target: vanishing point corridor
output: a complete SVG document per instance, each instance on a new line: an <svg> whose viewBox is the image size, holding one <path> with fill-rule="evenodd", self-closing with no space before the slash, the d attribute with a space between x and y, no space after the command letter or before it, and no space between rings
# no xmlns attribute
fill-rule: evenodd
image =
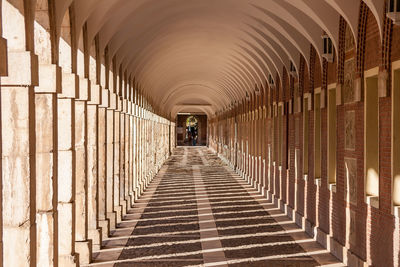
<svg viewBox="0 0 400 267"><path fill-rule="evenodd" d="M269 201L250 186L207 148L197 147L178 147L154 179L144 194L128 213L109 238L103 241L104 248L94 254L94 261L90 266L257 266L305 266L344 266L333 256L319 245Z"/></svg>
<svg viewBox="0 0 400 267"><path fill-rule="evenodd" d="M400 0L0 0L0 267L163 266L232 266L301 267L305 266L400 267Z"/></svg>

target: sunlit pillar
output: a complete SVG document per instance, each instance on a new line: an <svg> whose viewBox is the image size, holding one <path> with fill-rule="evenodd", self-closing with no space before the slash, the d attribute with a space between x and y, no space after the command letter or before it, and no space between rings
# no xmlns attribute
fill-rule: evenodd
<svg viewBox="0 0 400 267"><path fill-rule="evenodd" d="M35 88L35 113L36 121L35 125L36 143L36 221L37 225L36 229L37 241L37 247L36 252L38 265L43 266L53 266L57 261L55 257L57 253L57 191L57 135L57 92L61 92L61 69L55 65L39 65L39 86Z"/></svg>
<svg viewBox="0 0 400 267"><path fill-rule="evenodd" d="M78 78L75 74L67 73L62 73L62 90L57 99L58 131L58 189L58 230L58 236L59 246L58 250L59 266L77 266L75 251L75 174L75 152L74 148L75 136L75 106L76 88L78 85Z"/></svg>
<svg viewBox="0 0 400 267"><path fill-rule="evenodd" d="M99 135L99 125L98 127L99 117L98 106L101 102L101 89L99 85L91 83L90 88L90 101L87 102L87 141L86 145L87 155L87 180L88 186L87 186L88 228L88 237L92 242L92 246L93 250L99 250L101 246L101 230L99 226L98 217L100 221L99 205L100 199L99 167L98 162L98 154L100 151L98 141Z"/></svg>
<svg viewBox="0 0 400 267"><path fill-rule="evenodd" d="M98 125L97 123L98 139L97 141L98 147L97 159L98 163L98 222L101 229L102 239L107 238L109 233L110 227L109 222L107 218L107 174L107 154L106 156L107 148L107 109L109 105L109 91L106 89L101 89L101 103L98 109Z"/></svg>
<svg viewBox="0 0 400 267"><path fill-rule="evenodd" d="M89 91L89 83L88 79L80 78L79 83L79 95L75 102L75 136L74 140L75 152L75 228L75 239L76 252L79 253L79 260L80 264L86 264L90 262L91 256L91 243L88 239L88 211L87 207L88 187L86 162L87 122L87 107L86 102L88 99Z"/></svg>

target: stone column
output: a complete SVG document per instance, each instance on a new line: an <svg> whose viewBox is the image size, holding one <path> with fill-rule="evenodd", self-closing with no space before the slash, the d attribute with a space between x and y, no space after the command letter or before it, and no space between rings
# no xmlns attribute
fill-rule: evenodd
<svg viewBox="0 0 400 267"><path fill-rule="evenodd" d="M131 140L132 140L131 135L131 117L130 113L131 107L130 101L126 100L124 101L124 105L125 115L124 113L125 121L125 135L124 133L125 139L125 147L124 145L125 150L124 155L125 153L125 159L124 166L125 170L124 187L124 201L126 205L127 210L124 212L127 212L129 208L131 208L132 199L131 190L130 191L131 185L131 177L132 171L131 173L132 166L131 164L132 160L131 153L132 149Z"/></svg>
<svg viewBox="0 0 400 267"><path fill-rule="evenodd" d="M121 100L120 102L122 105L120 113L119 111L120 119L120 129L119 127L120 135L120 147L119 152L120 156L119 167L120 173L119 180L120 178L119 189L119 200L121 208L121 218L122 220L122 216L126 215L127 211L127 202L125 198L125 191L126 193L125 186L126 182L125 178L126 174L126 160L127 156L126 151L126 147L127 145L125 141L126 138L125 133L126 122L125 121L126 107L125 100Z"/></svg>
<svg viewBox="0 0 400 267"><path fill-rule="evenodd" d="M138 126L137 133L138 137L137 152L138 152L137 159L137 164L138 174L137 178L138 192L138 199L141 195L143 186L142 188L143 180L142 182L143 174L143 161L142 163L143 153L142 143L143 133L142 129L143 127L143 122L141 116L141 108L139 108L138 118L137 119Z"/></svg>
<svg viewBox="0 0 400 267"><path fill-rule="evenodd" d="M135 200L137 200L140 193L139 174L139 153L140 155L139 148L139 119L137 116L138 112L137 108L138 108L136 105L135 110L134 125L133 129L134 133L134 155L133 153L134 159L134 173L133 182L134 188Z"/></svg>
<svg viewBox="0 0 400 267"><path fill-rule="evenodd" d="M35 217L36 213L35 200L35 156L35 118L34 91L33 86L38 85L37 57L30 52L21 51L8 53L8 76L1 79L1 108L2 184L3 244L3 266L32 266L36 264L36 250Z"/></svg>
<svg viewBox="0 0 400 267"><path fill-rule="evenodd" d="M98 188L100 187L98 181L99 177L98 168L99 170L98 161L98 155L99 151L98 146L98 121L99 123L98 114L98 106L100 103L101 90L100 86L92 83L90 86L90 101L87 102L87 141L86 145L87 155L87 181L88 185L87 189L88 225L88 237L92 242L92 250L100 250L102 240L101 235L101 230L99 227L98 219L100 218L99 214L98 195L99 197ZM103 221L106 217L102 217Z"/></svg>
<svg viewBox="0 0 400 267"><path fill-rule="evenodd" d="M98 138L97 142L98 146L97 160L98 164L98 218L99 226L101 229L101 238L104 239L108 237L110 228L109 222L107 218L107 209L106 205L107 197L107 184L106 180L107 174L107 167L106 169L107 161L106 153L107 149L106 136L107 129L106 125L107 113L107 109L109 105L109 91L106 89L101 89L101 103L98 109L98 122L97 126L98 134Z"/></svg>
<svg viewBox="0 0 400 267"><path fill-rule="evenodd" d="M88 226L87 195L88 186L87 179L86 158L87 112L87 107L86 102L88 98L89 83L88 79L81 78L79 81L79 96L75 102L75 142L74 146L75 150L75 201L75 239L76 252L79 253L79 260L80 264L88 264L91 259L91 243L88 239Z"/></svg>
<svg viewBox="0 0 400 267"><path fill-rule="evenodd" d="M113 180L114 184L113 189L114 189L113 193L114 195L113 199L114 203L114 211L116 214L116 221L117 223L121 222L122 218L122 207L120 203L120 155L120 119L121 101L116 94L117 104L117 108L114 112L114 130L113 149L114 157Z"/></svg>
<svg viewBox="0 0 400 267"><path fill-rule="evenodd" d="M135 143L134 122L133 109L134 107L132 103L133 102L129 102L130 109L129 110L129 130L128 134L129 140L129 177L128 184L129 204L131 208L135 201L135 196L134 192L135 186L134 182L135 166Z"/></svg>
<svg viewBox="0 0 400 267"><path fill-rule="evenodd" d="M114 140L114 112L113 107L110 102L110 106L106 112L106 182L106 208L107 218L109 221L110 226L110 230L116 228L116 222L117 218L114 209L114 152L114 148L113 144ZM115 101L114 106L115 108Z"/></svg>
<svg viewBox="0 0 400 267"><path fill-rule="evenodd" d="M57 113L58 157L58 220L58 242L59 240L58 250L59 266L76 266L78 265L75 253L75 176L75 153L74 149L75 135L75 105L76 89L78 85L78 77L74 74L62 73L62 92L58 94L57 105Z"/></svg>
<svg viewBox="0 0 400 267"><path fill-rule="evenodd" d="M37 263L38 266L53 266L58 264L56 258L58 245L57 230L57 151L57 92L61 92L61 68L55 65L39 65L39 86L35 88L35 112L36 156L36 229L37 243L36 247Z"/></svg>

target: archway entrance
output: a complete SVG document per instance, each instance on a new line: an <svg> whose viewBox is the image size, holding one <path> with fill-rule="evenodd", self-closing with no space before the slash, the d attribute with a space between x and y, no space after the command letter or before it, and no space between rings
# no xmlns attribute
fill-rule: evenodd
<svg viewBox="0 0 400 267"><path fill-rule="evenodd" d="M203 146L207 145L207 116L199 114L179 114L177 117L177 144L180 146Z"/></svg>
<svg viewBox="0 0 400 267"><path fill-rule="evenodd" d="M196 117L194 116L189 116L186 120L186 134L185 138L189 144L190 145L195 146L197 145L198 135L198 121Z"/></svg>

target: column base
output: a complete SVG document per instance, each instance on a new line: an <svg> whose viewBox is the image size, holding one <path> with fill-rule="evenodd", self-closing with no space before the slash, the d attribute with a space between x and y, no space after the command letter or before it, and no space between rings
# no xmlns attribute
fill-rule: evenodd
<svg viewBox="0 0 400 267"><path fill-rule="evenodd" d="M75 244L75 249L76 251L79 255L79 264L81 265L88 264L91 262L92 250L92 244L91 240L86 240L88 241L76 241Z"/></svg>
<svg viewBox="0 0 400 267"><path fill-rule="evenodd" d="M73 254L75 255L59 255L58 260L58 264L59 266L68 267L78 267L79 265L79 255Z"/></svg>
<svg viewBox="0 0 400 267"><path fill-rule="evenodd" d="M135 202L139 200L140 196L140 187L136 187L134 193L134 198Z"/></svg>
<svg viewBox="0 0 400 267"><path fill-rule="evenodd" d="M135 203L135 199L134 194L135 196L134 192L130 192L129 196L128 197L128 202L129 204L128 209L132 208Z"/></svg>
<svg viewBox="0 0 400 267"><path fill-rule="evenodd" d="M97 251L101 249L102 239L102 229L92 229L88 231L88 238L92 240L92 249L93 251Z"/></svg>
<svg viewBox="0 0 400 267"><path fill-rule="evenodd" d="M117 229L116 228L117 217L117 213L114 211L115 212L111 212L107 213L107 218L109 222L109 227L110 231L113 230Z"/></svg>
<svg viewBox="0 0 400 267"><path fill-rule="evenodd" d="M116 226L122 221L123 205L119 205L115 207L114 208L114 213L116 213Z"/></svg>
<svg viewBox="0 0 400 267"><path fill-rule="evenodd" d="M109 236L110 228L109 222L106 218L106 220L99 220L98 224L101 229L101 240L105 240Z"/></svg>
<svg viewBox="0 0 400 267"><path fill-rule="evenodd" d="M127 214L129 204L127 203L131 203L129 201L125 199L121 199L120 201L122 208L122 212L121 217L122 215L121 219L122 218Z"/></svg>

